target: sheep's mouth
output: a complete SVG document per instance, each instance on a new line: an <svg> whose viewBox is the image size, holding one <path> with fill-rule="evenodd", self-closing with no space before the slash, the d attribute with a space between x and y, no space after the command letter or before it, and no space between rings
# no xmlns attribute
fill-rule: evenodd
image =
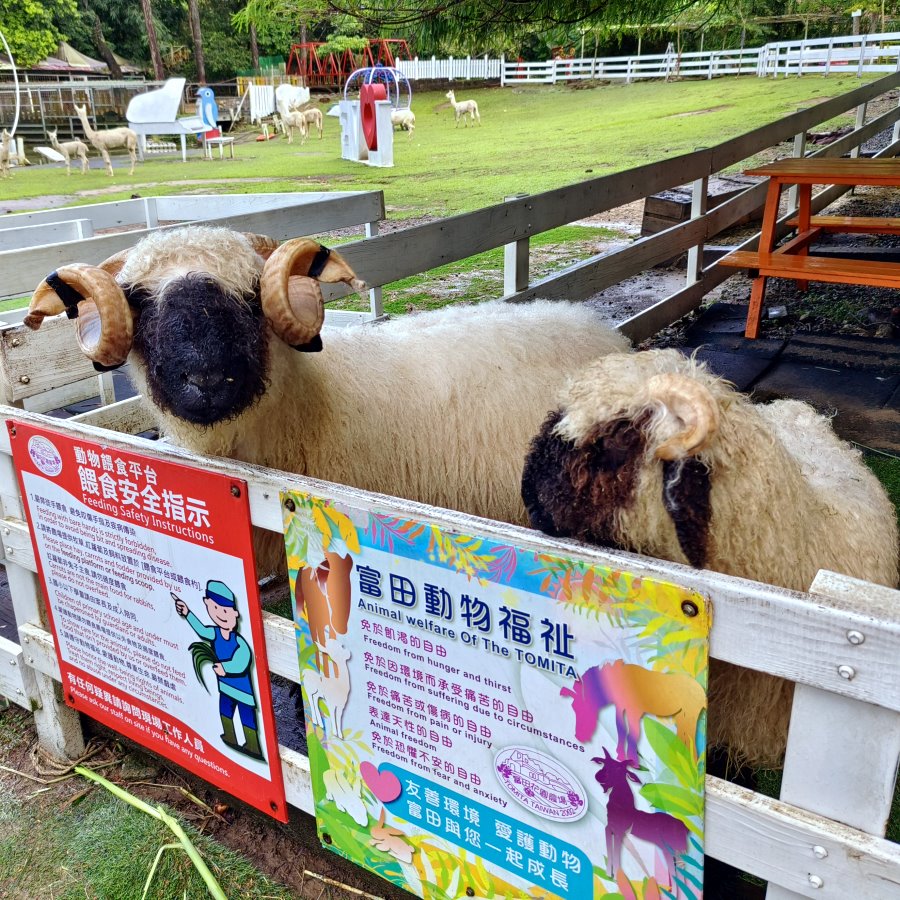
<svg viewBox="0 0 900 900"><path fill-rule="evenodd" d="M251 406L262 395L265 385L261 382L255 389L248 379L230 375L206 375L183 372L176 381L176 389L168 396L156 397L158 401L178 417L193 424L208 426L235 418Z"/></svg>

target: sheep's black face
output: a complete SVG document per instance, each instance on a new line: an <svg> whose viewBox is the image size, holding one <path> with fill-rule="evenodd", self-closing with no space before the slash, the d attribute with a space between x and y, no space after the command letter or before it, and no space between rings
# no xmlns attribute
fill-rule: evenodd
<svg viewBox="0 0 900 900"><path fill-rule="evenodd" d="M155 403L177 417L194 424L209 425L235 417L261 397L267 387L268 333L258 296L241 301L226 296L216 281L203 273L193 273L170 283L159 300L140 303L133 347L145 361L149 390Z"/></svg>

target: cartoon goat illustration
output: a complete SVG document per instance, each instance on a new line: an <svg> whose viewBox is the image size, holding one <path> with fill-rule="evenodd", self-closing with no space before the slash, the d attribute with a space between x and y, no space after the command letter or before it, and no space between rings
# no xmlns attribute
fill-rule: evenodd
<svg viewBox="0 0 900 900"><path fill-rule="evenodd" d="M606 833L607 865L612 875L618 873L621 863L622 842L629 836L648 842L661 850L665 858L671 882L676 869L677 858L686 852L688 844L688 827L680 820L662 811L648 812L636 809L630 781L640 785L640 779L631 769L636 768L630 760L615 760L604 747L604 756L591 758L599 767L594 777L608 795Z"/></svg>
<svg viewBox="0 0 900 900"><path fill-rule="evenodd" d="M576 719L575 738L582 743L588 743L594 735L601 710L610 705L616 706L617 756L619 760L638 761L638 745L641 733L641 719L646 714L662 717L673 717L679 738L686 746L695 746L697 722L707 703L706 694L698 682L686 674L659 672L617 660L603 665L591 667L570 687L562 687L560 696L572 699Z"/></svg>
<svg viewBox="0 0 900 900"><path fill-rule="evenodd" d="M328 677L317 671L308 668L303 674L303 684L311 709L313 724L324 729L324 720L319 704L320 699L324 702L331 719L331 726L335 737L343 740L342 725L342 716L349 695L350 685L349 671L346 664L352 653L334 637L328 637L323 645L315 642L320 654L329 658L332 662L331 673Z"/></svg>

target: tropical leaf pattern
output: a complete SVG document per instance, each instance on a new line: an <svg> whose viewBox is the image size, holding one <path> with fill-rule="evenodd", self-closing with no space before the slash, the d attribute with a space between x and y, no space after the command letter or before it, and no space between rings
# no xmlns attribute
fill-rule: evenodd
<svg viewBox="0 0 900 900"><path fill-rule="evenodd" d="M684 588L580 560L526 550L444 527L372 510L361 512L298 491L282 495L285 541L294 610L300 670L316 669L316 650L307 624L296 604L296 582L300 570L334 548L357 559L370 548L400 559L429 563L483 585L503 586L499 595L510 608L522 608L519 591L546 599L548 612L556 607L558 619L571 625L579 642L587 632L598 652L594 664L617 658L661 672L682 672L705 686L708 673L708 635L711 613L704 599ZM523 880L461 847L392 812L385 821L385 807L359 775L363 761L378 766L383 759L371 743L371 731L345 726L343 740L314 726L307 717L307 735L318 831L332 850L426 900L449 900L473 892L475 897L551 900L560 896L534 884L523 888ZM604 839L601 817L593 857L593 896L621 900L701 900L705 729L697 729L697 746L680 741L672 720L647 714L641 719L643 738L640 744L641 786L633 789L648 805L685 823L690 842L668 884L649 874L627 877L621 868L614 877L602 863ZM370 818L364 828L326 796L323 774L331 769L340 773L359 795ZM594 801L602 811L607 799L595 785Z"/></svg>

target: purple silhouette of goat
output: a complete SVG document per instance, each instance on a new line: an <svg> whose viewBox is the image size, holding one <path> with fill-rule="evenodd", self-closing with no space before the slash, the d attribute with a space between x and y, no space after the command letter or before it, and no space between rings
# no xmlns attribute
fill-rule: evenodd
<svg viewBox="0 0 900 900"><path fill-rule="evenodd" d="M615 875L620 869L622 842L629 835L653 844L663 852L671 883L676 867L676 859L688 849L688 828L683 822L664 812L648 812L636 809L630 781L640 785L640 780L636 774L628 769L635 767L630 760L618 760L610 756L608 750L604 748L604 756L591 758L599 767L594 777L608 795L606 832L607 864L611 874Z"/></svg>

